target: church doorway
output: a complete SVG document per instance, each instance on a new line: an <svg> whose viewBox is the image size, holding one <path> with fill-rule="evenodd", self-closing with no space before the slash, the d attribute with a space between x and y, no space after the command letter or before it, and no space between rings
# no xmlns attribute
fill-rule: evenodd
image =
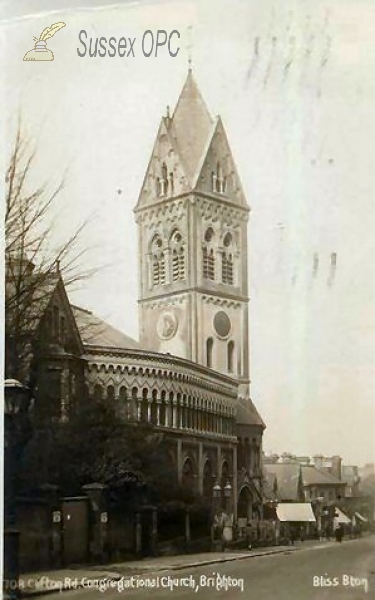
<svg viewBox="0 0 375 600"><path fill-rule="evenodd" d="M242 487L242 488L238 497L237 512L238 518L243 518L252 519L252 503L253 499L251 491L247 485Z"/></svg>

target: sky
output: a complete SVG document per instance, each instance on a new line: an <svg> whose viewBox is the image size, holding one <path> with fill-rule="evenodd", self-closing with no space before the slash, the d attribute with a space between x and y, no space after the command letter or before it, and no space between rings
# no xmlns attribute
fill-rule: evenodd
<svg viewBox="0 0 375 600"><path fill-rule="evenodd" d="M221 114L251 211L249 226L250 328L252 397L267 426L264 436L264 450L282 453L341 455L347 464L362 464L375 460L375 272L375 202L375 80L372 75L375 56L375 4L370 0L263 0L169 1L133 3L71 2L32 0L2 3L0 28L5 64L2 101L5 149L9 150L19 113L27 136L38 150L33 182L49 181L52 187L66 172L66 185L60 196L56 240L65 238L83 219L91 218L81 244L90 248L87 258L89 266L107 265L70 296L72 301L93 311L135 338L138 334L137 299L138 295L137 236L133 213L161 116L166 114L166 105L174 107L187 74L188 58L191 54L194 75L212 115ZM135 57L93 58L77 56L78 34L84 28L90 37L136 37ZM174 59L162 48L158 57L143 57L140 44L146 29L180 31L180 51ZM46 26L59 21L67 23L47 44L56 56L53 62L22 62L23 57Z"/></svg>

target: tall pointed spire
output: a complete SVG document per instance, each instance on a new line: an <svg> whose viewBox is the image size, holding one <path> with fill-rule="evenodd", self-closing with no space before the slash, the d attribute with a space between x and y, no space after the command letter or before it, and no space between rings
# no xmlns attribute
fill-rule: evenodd
<svg viewBox="0 0 375 600"><path fill-rule="evenodd" d="M183 87L172 118L172 134L176 142L188 177L192 181L195 174L211 132L212 132L213 121L193 76L191 69L189 67L187 78Z"/></svg>

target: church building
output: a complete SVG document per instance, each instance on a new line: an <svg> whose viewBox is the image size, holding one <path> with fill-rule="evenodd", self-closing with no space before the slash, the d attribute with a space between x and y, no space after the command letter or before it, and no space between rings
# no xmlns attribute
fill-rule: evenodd
<svg viewBox="0 0 375 600"><path fill-rule="evenodd" d="M234 518L262 516L262 437L265 426L250 397L248 257L248 227L249 209L221 119L210 115L190 69L175 109L162 118L134 212L138 230L139 306L140 340L136 341L110 326L88 311L68 304L58 273L41 321L45 332L41 338L50 340L47 357L56 356L51 376L62 379L53 400L50 386L48 403L54 417L68 418L70 406L74 406L80 371L89 395L98 399L116 398L124 419L135 422L148 422L164 435L169 444L171 461L179 482L212 499L214 486L224 495L224 488L230 484Z"/></svg>

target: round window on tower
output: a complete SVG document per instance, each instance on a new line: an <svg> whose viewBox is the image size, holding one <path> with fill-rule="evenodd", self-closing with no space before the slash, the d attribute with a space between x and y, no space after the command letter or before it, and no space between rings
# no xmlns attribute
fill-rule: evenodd
<svg viewBox="0 0 375 600"><path fill-rule="evenodd" d="M229 334L231 330L231 322L227 314L223 311L218 311L215 316L213 322L214 328L218 336L222 338L226 338Z"/></svg>

